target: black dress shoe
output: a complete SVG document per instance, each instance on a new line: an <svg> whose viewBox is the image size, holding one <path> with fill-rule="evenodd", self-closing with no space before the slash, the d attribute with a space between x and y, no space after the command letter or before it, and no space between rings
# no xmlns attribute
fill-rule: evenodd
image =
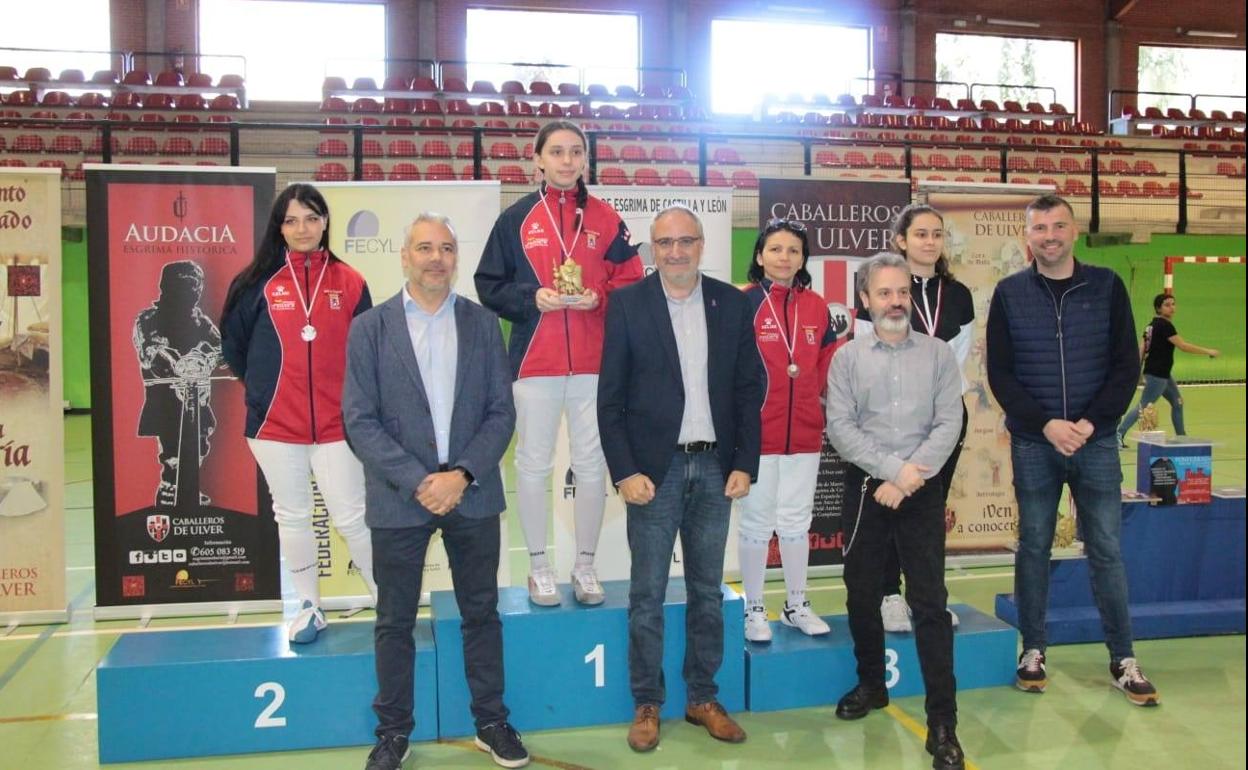
<svg viewBox="0 0 1248 770"><path fill-rule="evenodd" d="M964 766L964 754L956 736L954 727L946 725L939 725L929 729L925 746L926 750L933 755L933 767L937 770L962 770Z"/></svg>
<svg viewBox="0 0 1248 770"><path fill-rule="evenodd" d="M837 717L844 720L855 720L867 716L871 710L886 707L889 703L888 691L884 686L872 687L859 684L850 691L839 700L835 712Z"/></svg>

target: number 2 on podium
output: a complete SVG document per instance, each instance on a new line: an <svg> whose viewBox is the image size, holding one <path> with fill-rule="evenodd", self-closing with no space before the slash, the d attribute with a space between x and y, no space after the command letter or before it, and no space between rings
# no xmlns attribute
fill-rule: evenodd
<svg viewBox="0 0 1248 770"><path fill-rule="evenodd" d="M287 723L286 717L278 717L274 715L284 702L286 694L283 685L271 681L262 683L254 690L254 697L261 700L272 693L273 698L264 708L257 717L254 723L255 729L263 728L286 727Z"/></svg>
<svg viewBox="0 0 1248 770"><path fill-rule="evenodd" d="M599 642L584 658L584 663L594 663L594 685L597 689L605 687L605 645Z"/></svg>

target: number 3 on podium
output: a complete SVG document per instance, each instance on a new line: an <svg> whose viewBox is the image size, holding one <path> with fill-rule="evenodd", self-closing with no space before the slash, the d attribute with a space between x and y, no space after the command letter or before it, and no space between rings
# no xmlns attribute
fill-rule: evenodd
<svg viewBox="0 0 1248 770"><path fill-rule="evenodd" d="M897 685L901 677L901 672L897 666L899 659L897 651L891 648L886 648L885 653L885 659L886 679L885 684L887 689L891 689Z"/></svg>

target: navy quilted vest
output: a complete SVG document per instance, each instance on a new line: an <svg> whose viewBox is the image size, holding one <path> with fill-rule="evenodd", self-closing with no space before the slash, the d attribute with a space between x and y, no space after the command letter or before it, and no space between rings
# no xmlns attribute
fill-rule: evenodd
<svg viewBox="0 0 1248 770"><path fill-rule="evenodd" d="M1003 299L1015 356L1015 372L1022 385L1043 408L1048 417L1075 420L1082 417L1106 381L1109 372L1111 351L1110 328L1112 293L1116 273L1106 268L1077 263L1070 288L1061 294L1055 293L1032 266L1011 275L998 284L996 291ZM1007 425L1013 433L1016 428L1007 417Z"/></svg>

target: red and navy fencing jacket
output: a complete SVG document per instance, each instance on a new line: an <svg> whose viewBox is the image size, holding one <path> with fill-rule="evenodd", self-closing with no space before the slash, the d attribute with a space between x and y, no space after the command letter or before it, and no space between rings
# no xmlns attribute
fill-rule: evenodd
<svg viewBox="0 0 1248 770"><path fill-rule="evenodd" d="M745 290L753 308L756 342L766 372L766 391L761 413L762 435L761 454L793 454L819 452L822 446L825 415L822 399L836 339L827 305L821 296L808 288L792 288L764 279L761 284L753 284ZM793 361L800 369L798 378L788 377L787 368L790 362L786 339L793 344ZM765 299L770 294L770 305Z"/></svg>
<svg viewBox="0 0 1248 770"><path fill-rule="evenodd" d="M301 444L322 443L344 440L341 404L348 332L352 319L372 306L371 297L363 277L355 269L334 257L325 266L326 251L290 254L294 275L286 262L244 290L222 321L222 354L234 373L244 382L247 413L245 432L246 437ZM317 329L314 341L303 341L300 332L307 321L294 281L306 302L311 303L311 324ZM323 264L326 269L315 300L309 296L316 286Z"/></svg>
<svg viewBox="0 0 1248 770"><path fill-rule="evenodd" d="M481 304L512 323L508 349L514 378L599 373L607 302L612 291L641 279L644 270L625 224L611 206L590 195L583 211L583 230L573 246L577 230L576 192L545 187L525 196L502 213L492 229L474 278ZM572 249L571 258L581 266L583 286L596 292L600 304L592 311L560 310L543 313L535 305L538 288L554 288L555 269L563 262L558 232L562 233L563 243ZM543 191L547 206L542 203Z"/></svg>

